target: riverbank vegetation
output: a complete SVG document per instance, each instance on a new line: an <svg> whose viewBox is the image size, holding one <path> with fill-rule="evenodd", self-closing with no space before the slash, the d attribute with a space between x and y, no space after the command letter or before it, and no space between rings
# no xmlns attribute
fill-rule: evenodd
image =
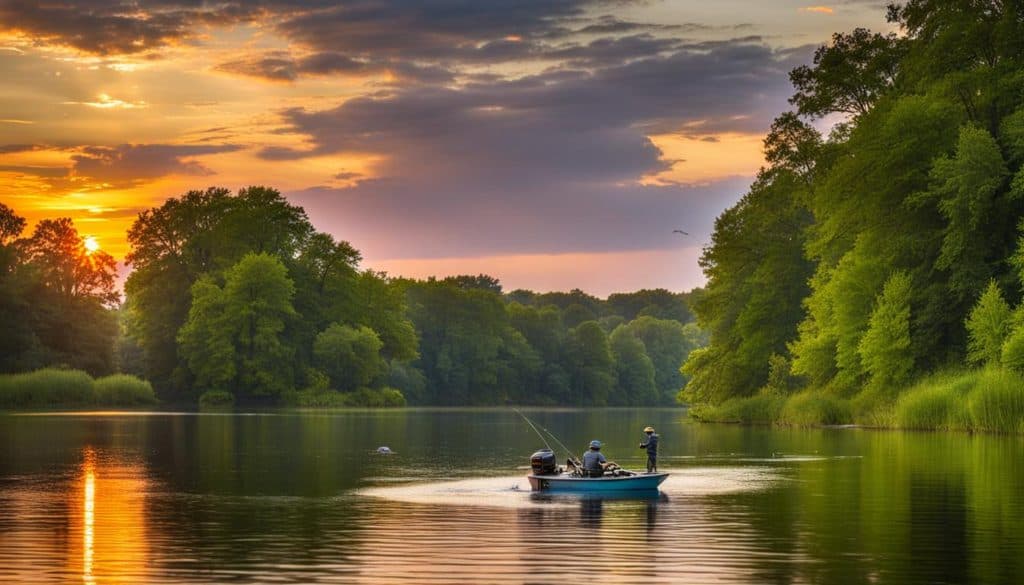
<svg viewBox="0 0 1024 585"><path fill-rule="evenodd" d="M253 186L234 193L218 188L190 192L142 212L128 233L130 269L123 304L114 288L115 263L108 255L88 249L69 220L42 221L30 238L18 238L26 222L0 203L5 229L0 245L5 270L0 274L0 308L20 335L7 340L0 371L16 372L48 365L80 366L96 376L120 372L149 380L163 402L220 409L235 404L313 407L352 406L550 404L598 406L671 404L686 380L678 367L690 351L706 342L687 305L689 295L648 289L599 299L581 291L540 293L524 290L505 292L498 280L485 275L409 280L359 268L360 254L351 244L315 230L302 208L292 205L274 189ZM59 328L66 307L79 307L93 328ZM35 306L36 289L55 299L52 305Z"/></svg>
<svg viewBox="0 0 1024 585"><path fill-rule="evenodd" d="M95 379L85 372L78 370L48 368L25 373L0 375L0 408L8 409L50 407L125 406L140 406L157 404L157 400L152 387L149 383L134 376L119 374L102 377Z"/></svg>
<svg viewBox="0 0 1024 585"><path fill-rule="evenodd" d="M1016 4L913 0L889 8L889 20L899 26L902 34L876 34L862 29L834 35L833 42L817 51L813 64L792 71L794 111L777 117L765 142L766 167L741 201L718 217L712 242L700 260L710 281L694 307L699 323L710 332L710 345L691 354L683 369L692 378L681 395L700 419L787 424L859 423L876 426L1014 432L1024 431L1024 308L1020 308L1024 282L1024 44L1024 21ZM825 117L842 120L824 137L813 123Z"/></svg>

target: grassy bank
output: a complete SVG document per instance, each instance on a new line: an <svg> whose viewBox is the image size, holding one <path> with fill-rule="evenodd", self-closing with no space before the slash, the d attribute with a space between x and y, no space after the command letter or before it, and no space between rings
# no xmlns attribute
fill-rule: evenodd
<svg viewBox="0 0 1024 585"><path fill-rule="evenodd" d="M807 391L787 396L774 393L762 393L751 397L731 399L718 405L696 405L690 408L690 415L702 421L799 426L814 426L850 424L884 428L1009 433L1024 433L1024 376L1007 369L989 368L976 370L941 372L927 377L910 387L898 392L865 391L850 399L834 396L823 391Z"/></svg>
<svg viewBox="0 0 1024 585"><path fill-rule="evenodd" d="M79 370L50 369L18 374L0 375L0 408L9 409L65 407L110 406L138 406L155 404L157 400L150 383L133 376L120 374L94 379L87 373Z"/></svg>

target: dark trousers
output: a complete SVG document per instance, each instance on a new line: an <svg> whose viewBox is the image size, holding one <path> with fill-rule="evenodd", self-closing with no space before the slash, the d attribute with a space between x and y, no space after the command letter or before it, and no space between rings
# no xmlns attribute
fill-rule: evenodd
<svg viewBox="0 0 1024 585"><path fill-rule="evenodd" d="M648 454L647 467L647 472L649 473L657 471L656 455Z"/></svg>

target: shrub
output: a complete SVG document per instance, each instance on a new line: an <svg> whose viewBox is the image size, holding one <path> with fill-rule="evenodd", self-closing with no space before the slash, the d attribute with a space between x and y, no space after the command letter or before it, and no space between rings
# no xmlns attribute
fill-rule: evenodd
<svg viewBox="0 0 1024 585"><path fill-rule="evenodd" d="M751 424L771 424L777 420L786 399L773 393L761 393L755 396L740 398L734 398L726 401L719 405L699 405L689 408L689 416L707 422L725 422Z"/></svg>
<svg viewBox="0 0 1024 585"><path fill-rule="evenodd" d="M312 388L308 388L303 390L286 392L282 396L283 403L288 406L306 408L319 408L342 407L347 405L346 395L342 393L328 389Z"/></svg>
<svg viewBox="0 0 1024 585"><path fill-rule="evenodd" d="M232 393L222 390L208 390L201 395L199 399L199 405L201 409L223 409L233 407L235 399Z"/></svg>
<svg viewBox="0 0 1024 585"><path fill-rule="evenodd" d="M781 411L779 423L797 426L807 426L841 424L846 424L852 422L852 411L849 401L830 395L818 392L805 392L795 395L787 400Z"/></svg>
<svg viewBox="0 0 1024 585"><path fill-rule="evenodd" d="M48 368L27 373L0 376L0 406L7 408L82 405L93 403L93 380L85 371Z"/></svg>
<svg viewBox="0 0 1024 585"><path fill-rule="evenodd" d="M384 401L384 406L389 407L404 407L407 403L406 399L402 392L394 388L384 387L380 391Z"/></svg>
<svg viewBox="0 0 1024 585"><path fill-rule="evenodd" d="M385 401L380 391L375 390L363 387L353 392L346 394L347 402L349 406L372 407L381 407L385 406Z"/></svg>
<svg viewBox="0 0 1024 585"><path fill-rule="evenodd" d="M131 375L123 374L116 374L97 379L94 383L95 400L97 404L108 405L138 405L155 404L157 399L150 383Z"/></svg>
<svg viewBox="0 0 1024 585"><path fill-rule="evenodd" d="M968 396L967 405L973 429L978 431L1001 432L1018 432L1024 419L1024 377L1012 371L992 368L984 370L979 377L977 384Z"/></svg>

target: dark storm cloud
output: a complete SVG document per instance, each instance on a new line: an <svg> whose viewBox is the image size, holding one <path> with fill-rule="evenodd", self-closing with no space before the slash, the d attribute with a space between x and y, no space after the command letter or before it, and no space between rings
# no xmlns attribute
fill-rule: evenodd
<svg viewBox="0 0 1024 585"><path fill-rule="evenodd" d="M277 25L277 30L289 38L317 50L336 51L353 55L371 54L380 57L433 59L453 59L470 55L477 44L499 41L508 37L529 38L542 35L561 28L560 23L582 15L586 6L602 4L591 0L525 0L514 2L484 2L477 0L452 0L428 2L417 0L393 0L386 2L371 0L356 0L290 18Z"/></svg>
<svg viewBox="0 0 1024 585"><path fill-rule="evenodd" d="M42 148L38 145L30 144L6 144L4 145L0 145L0 155L34 151Z"/></svg>
<svg viewBox="0 0 1024 585"><path fill-rule="evenodd" d="M374 244L375 254L452 256L467 248L491 253L631 249L668 245L659 234L677 224L710 226L715 215L744 191L745 180L727 181L710 186L639 186L639 179L667 169L676 161L669 161L647 136L656 132L687 132L706 136L725 131L764 132L773 116L785 108L790 89L784 73L807 57L739 39L588 70L560 68L516 79L488 79L453 88L421 87L350 99L338 107L318 112L297 108L281 112L290 132L307 137L310 149L267 148L260 153L266 159L289 159L347 153L382 155L386 161L375 170L379 177L346 189L315 188L300 195L328 217L344 215L386 218L395 230L417 234L417 251L401 250L383 240Z"/></svg>
<svg viewBox="0 0 1024 585"><path fill-rule="evenodd" d="M282 112L291 132L310 136L313 150L265 149L262 156L279 159L345 152L366 152L395 155L396 167L409 165L402 155L417 159L456 155L480 163L472 167L500 169L510 161L554 172L610 174L624 178L658 170L658 153L644 136L651 131L668 132L680 130L686 123L699 123L703 134L728 130L762 132L775 114L784 107L790 90L785 73L802 59L791 53L782 54L766 47L739 41L698 51L689 50L592 71L557 69L533 76L470 83L460 88L432 88L402 89L382 95L355 98L334 109L312 112L299 108Z"/></svg>
<svg viewBox="0 0 1024 585"><path fill-rule="evenodd" d="M230 0L218 2L199 0L56 0L44 1L0 0L0 30L22 32L39 42L73 47L80 50L101 55L139 53L199 37L203 28L255 22L268 24L292 41L318 52L337 51L351 55L396 58L448 59L472 53L475 46L513 35L524 37L541 36L563 28L565 23L582 16L588 6L606 5L600 0L521 0L514 2L482 2L478 0L352 0L341 2L322 0ZM623 26L607 20L605 26Z"/></svg>
<svg viewBox="0 0 1024 585"><path fill-rule="evenodd" d="M138 53L195 36L197 27L226 25L252 19L260 13L255 3L237 2L209 3L198 1L157 1L89 0L85 1L55 0L43 2L38 1L2 0L0 4L0 30L22 32L41 42L62 45L101 55Z"/></svg>
<svg viewBox="0 0 1024 585"><path fill-rule="evenodd" d="M333 52L316 53L297 59L286 51L269 51L265 53L226 62L216 66L220 71L275 81L293 82L301 75L364 75L390 73L398 81L404 83L445 83L454 79L453 73L444 67L439 66L423 65L407 62L368 61Z"/></svg>
<svg viewBox="0 0 1024 585"><path fill-rule="evenodd" d="M139 184L165 176L175 174L201 176L213 174L211 170L192 157L236 151L242 147L234 145L177 145L155 144L125 144L116 146L51 147L44 145L15 145L18 149L7 148L6 152L18 152L32 150L71 150L76 152L71 157L71 167L56 166L0 165L0 172L11 172L36 177L56 187L67 187L83 181L97 182L112 187L121 187ZM4 152L5 147L0 147L0 153Z"/></svg>
<svg viewBox="0 0 1024 585"><path fill-rule="evenodd" d="M192 157L236 151L241 147L234 145L177 145L155 144L125 144L112 147L90 146L82 148L80 153L72 156L72 174L76 176L87 177L118 185L133 184L173 174L193 175L202 176L214 173Z"/></svg>
<svg viewBox="0 0 1024 585"><path fill-rule="evenodd" d="M679 39L658 37L646 33L615 38L607 37L597 39L585 44L575 44L547 50L544 58L566 61L568 65L578 67L590 67L619 64L630 60L654 56L680 47L683 43Z"/></svg>
<svg viewBox="0 0 1024 585"><path fill-rule="evenodd" d="M286 52L274 51L261 56L251 57L229 61L218 65L217 69L225 72L277 81L293 81L297 78L296 63Z"/></svg>

